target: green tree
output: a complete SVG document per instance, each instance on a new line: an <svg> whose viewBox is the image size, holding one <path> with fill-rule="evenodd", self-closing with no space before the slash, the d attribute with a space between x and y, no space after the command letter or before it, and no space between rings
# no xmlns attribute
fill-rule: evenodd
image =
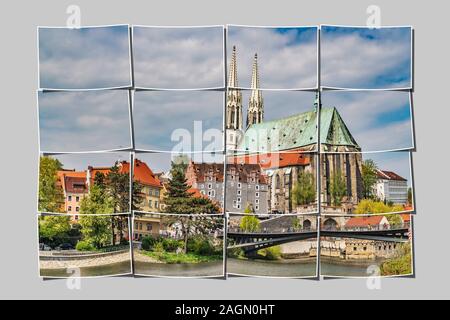
<svg viewBox="0 0 450 320"><path fill-rule="evenodd" d="M56 159L50 157L40 156L39 173L39 192L38 190L39 198L38 205L39 211L46 212L62 212L64 205L64 197L62 187L57 183L58 179L57 172L62 169L62 165L60 161Z"/></svg>
<svg viewBox="0 0 450 320"><path fill-rule="evenodd" d="M409 243L403 245L398 249L399 253L397 257L384 262L381 264L380 269L381 276L403 275L407 275L412 273L412 261L411 246Z"/></svg>
<svg viewBox="0 0 450 320"><path fill-rule="evenodd" d="M110 245L115 236L113 229L114 224L111 217L98 215L99 214L110 214L114 213L113 201L111 199L107 194L105 189L100 185L94 183L90 189L89 195L82 199L80 205L80 215L79 223L81 227L81 232L83 236L83 240L92 245L98 249L106 245Z"/></svg>
<svg viewBox="0 0 450 320"><path fill-rule="evenodd" d="M363 198L368 199L373 198L373 192L375 183L376 185L377 179L377 166L375 162L371 159L368 159L362 162L362 180L363 194Z"/></svg>
<svg viewBox="0 0 450 320"><path fill-rule="evenodd" d="M331 178L330 185L330 193L332 200L333 205L336 206L340 206L343 198L346 194L347 193L346 182L340 170L336 170L333 174Z"/></svg>
<svg viewBox="0 0 450 320"><path fill-rule="evenodd" d="M301 172L299 175L298 180L295 184L292 193L292 201L295 206L306 205L313 203L316 199L316 188L314 183L315 179L313 174L308 172Z"/></svg>
<svg viewBox="0 0 450 320"><path fill-rule="evenodd" d="M196 214L211 214L218 213L220 210L217 205L207 198L198 198L194 197L193 193L189 192L190 187L187 183L184 172L177 164L172 163L171 178L168 183L164 199L165 207L164 211L171 214L186 215L195 213ZM168 224L171 225L178 223L184 240L184 252L187 253L188 249L188 241L190 234L194 233L200 230L205 233L214 228L214 224L211 224L211 219L199 217L195 218L188 216L178 217L174 216L169 220Z"/></svg>
<svg viewBox="0 0 450 320"><path fill-rule="evenodd" d="M69 234L71 230L70 220L70 216L56 215L52 215L50 216L39 216L39 234L40 242L42 242L52 246L56 246L69 241Z"/></svg>
<svg viewBox="0 0 450 320"><path fill-rule="evenodd" d="M407 194L408 204L411 205L413 201L412 188L410 187L409 186Z"/></svg>
<svg viewBox="0 0 450 320"><path fill-rule="evenodd" d="M240 225L240 229L246 232L256 232L260 230L260 222L258 218L254 215L252 214L252 210L248 205L245 210L246 215L241 219Z"/></svg>

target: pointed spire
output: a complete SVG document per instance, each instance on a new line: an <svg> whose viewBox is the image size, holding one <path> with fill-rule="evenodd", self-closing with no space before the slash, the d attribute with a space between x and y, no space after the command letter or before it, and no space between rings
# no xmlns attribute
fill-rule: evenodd
<svg viewBox="0 0 450 320"><path fill-rule="evenodd" d="M252 70L251 91L248 110L247 115L247 126L254 124L263 122L264 114L264 110L262 92L258 89L260 88L258 68L257 58L257 54L255 52Z"/></svg>
<svg viewBox="0 0 450 320"><path fill-rule="evenodd" d="M233 46L233 49L231 58L229 75L228 84L229 87L238 87L237 72L237 67L236 50L236 46Z"/></svg>
<svg viewBox="0 0 450 320"><path fill-rule="evenodd" d="M228 89L227 94L226 122L226 128L229 129L238 130L242 129L242 94L240 90L234 89ZM228 83L228 87L238 87L237 70L236 48L234 45L231 58L229 76Z"/></svg>
<svg viewBox="0 0 450 320"><path fill-rule="evenodd" d="M318 91L317 90L316 95L314 102L314 112L317 112L319 108L319 106L321 107L322 105L320 99L320 92Z"/></svg>

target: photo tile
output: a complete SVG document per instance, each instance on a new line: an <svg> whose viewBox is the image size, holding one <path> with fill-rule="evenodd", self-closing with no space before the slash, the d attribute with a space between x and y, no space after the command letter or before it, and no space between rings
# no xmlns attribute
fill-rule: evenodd
<svg viewBox="0 0 450 320"><path fill-rule="evenodd" d="M318 176L317 171L318 155L314 153L268 153L264 154L228 154L226 169L226 211L233 213L243 213L247 212L261 215L280 214L318 214L318 188L316 183Z"/></svg>
<svg viewBox="0 0 450 320"><path fill-rule="evenodd" d="M224 150L223 141L224 93L216 91L135 91L134 98L133 115L136 150L192 153L197 152L220 152Z"/></svg>
<svg viewBox="0 0 450 320"><path fill-rule="evenodd" d="M411 27L384 27L380 28L337 26L330 26L322 25L321 30L320 42L321 54L321 84L324 88L357 89L412 89L413 75L412 69L413 61L412 39L413 31Z"/></svg>
<svg viewBox="0 0 450 320"><path fill-rule="evenodd" d="M133 253L135 276L183 278L224 278L224 215L200 214L188 215L176 213L168 214L134 212L133 225ZM181 200L174 208L176 210L182 206Z"/></svg>
<svg viewBox="0 0 450 320"><path fill-rule="evenodd" d="M251 153L292 152L292 153L317 151L317 146L319 100L317 92L282 91L264 91L256 89L250 91L234 89L228 89L225 115L226 145L228 151Z"/></svg>
<svg viewBox="0 0 450 320"><path fill-rule="evenodd" d="M379 152L401 150L411 150L415 148L413 129L413 118L410 92L392 91L324 91L321 95L321 119L320 128L321 146L322 152L341 152L345 153L352 152Z"/></svg>
<svg viewBox="0 0 450 320"><path fill-rule="evenodd" d="M38 92L39 133L40 143L40 151L46 153L92 152L122 150L130 149L132 145L129 96L129 92L125 90L109 90L105 91L59 92Z"/></svg>
<svg viewBox="0 0 450 320"><path fill-rule="evenodd" d="M177 213L190 214L224 214L223 206L224 154L199 153L189 154L165 153L137 153L134 160L133 177L133 193L134 197L133 204L133 210L150 213L171 213L179 200L189 204L183 207L183 211Z"/></svg>
<svg viewBox="0 0 450 320"><path fill-rule="evenodd" d="M81 214L101 214L126 213L130 211L130 153L123 152L119 153L99 153L44 155L40 155L39 173L38 212L69 214L75 217Z"/></svg>
<svg viewBox="0 0 450 320"><path fill-rule="evenodd" d="M50 27L38 27L39 63L39 89L69 90L99 89L131 87L132 78L131 73L131 63L129 29L129 25L117 25L113 26L84 27L80 28Z"/></svg>
<svg viewBox="0 0 450 320"><path fill-rule="evenodd" d="M130 237L129 235L130 215L106 215L86 214L77 216L73 215L60 215L38 214L39 252L39 268L40 276L44 278L80 278L130 275L132 273Z"/></svg>
<svg viewBox="0 0 450 320"><path fill-rule="evenodd" d="M225 87L224 78L224 26L184 27L163 27L133 26L133 58L136 87L151 89L197 89L220 88Z"/></svg>
<svg viewBox="0 0 450 320"><path fill-rule="evenodd" d="M413 264L413 247L412 214L390 214L388 215L369 215L351 216L339 215L328 217L321 217L320 262L321 276L336 278L344 277L353 278L381 276L386 277L414 276Z"/></svg>
<svg viewBox="0 0 450 320"><path fill-rule="evenodd" d="M228 84L230 87L272 89L318 89L318 27L314 26L308 27L264 27L227 25L227 55L230 74L234 73L238 75L239 80Z"/></svg>
<svg viewBox="0 0 450 320"><path fill-rule="evenodd" d="M284 278L317 278L318 217L314 216L302 215L255 215L247 212L246 214L230 214L228 219L227 240L227 274L237 276Z"/></svg>
<svg viewBox="0 0 450 320"><path fill-rule="evenodd" d="M321 213L325 215L334 215L338 214L349 215L373 214L411 213L415 211L411 158L411 152L407 151L399 152L371 153L370 154L350 153L321 154Z"/></svg>

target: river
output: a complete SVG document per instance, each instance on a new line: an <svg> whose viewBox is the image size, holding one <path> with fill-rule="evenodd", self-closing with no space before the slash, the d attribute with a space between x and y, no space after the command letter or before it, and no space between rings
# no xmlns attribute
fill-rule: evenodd
<svg viewBox="0 0 450 320"><path fill-rule="evenodd" d="M139 261L135 261L135 273L138 275L159 276L178 277L209 277L214 276L219 277L223 277L223 260L218 261L201 263L185 263L177 264L155 263L143 262Z"/></svg>

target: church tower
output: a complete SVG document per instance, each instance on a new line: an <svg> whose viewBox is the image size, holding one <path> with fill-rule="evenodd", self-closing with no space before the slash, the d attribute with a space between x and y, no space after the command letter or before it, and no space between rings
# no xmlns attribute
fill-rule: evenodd
<svg viewBox="0 0 450 320"><path fill-rule="evenodd" d="M232 89L229 88L227 92L226 119L226 144L228 150L236 150L243 133L242 130L243 119L242 112L242 94L240 90L234 88L238 88L237 72L236 49L233 45L229 74L228 85Z"/></svg>
<svg viewBox="0 0 450 320"><path fill-rule="evenodd" d="M264 107L262 93L259 89L259 79L257 59L257 54L255 54L254 58L252 74L251 87L251 91L247 113L247 127L253 124L257 124L263 122L264 116Z"/></svg>

